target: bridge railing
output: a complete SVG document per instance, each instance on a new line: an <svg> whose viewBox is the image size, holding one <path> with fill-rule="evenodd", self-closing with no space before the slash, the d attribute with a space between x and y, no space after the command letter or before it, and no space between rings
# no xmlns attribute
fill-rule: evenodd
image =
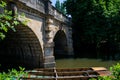
<svg viewBox="0 0 120 80"><path fill-rule="evenodd" d="M45 5L43 0L18 0L21 2L25 3L25 5L26 5L41 12L44 13L45 13Z"/></svg>
<svg viewBox="0 0 120 80"><path fill-rule="evenodd" d="M54 18L62 22L66 23L70 22L67 16L66 16L59 11L53 6L52 5L50 0L17 0L23 3L29 7L30 7L44 14L49 14L53 16L54 16Z"/></svg>
<svg viewBox="0 0 120 80"><path fill-rule="evenodd" d="M70 22L69 18L61 12L57 10L54 6L52 6L50 11L51 11L52 14L50 15L53 15L55 19L59 20L59 21L67 23L68 22Z"/></svg>

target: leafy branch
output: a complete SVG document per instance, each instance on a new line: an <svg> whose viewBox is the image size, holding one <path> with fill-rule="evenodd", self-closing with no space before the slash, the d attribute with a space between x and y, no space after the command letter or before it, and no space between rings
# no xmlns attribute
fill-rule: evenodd
<svg viewBox="0 0 120 80"><path fill-rule="evenodd" d="M5 37L5 33L7 33L9 29L13 30L15 33L16 29L15 31L15 26L19 25L20 23L18 20L18 16L17 12L16 15L14 15L13 17L12 12L13 11L9 10L6 9L7 3L3 1L0 1L0 11L1 9L0 13L1 11L0 16L0 40L3 40ZM25 19L25 16L26 15L20 15L24 20L23 22L22 20L22 24L25 25L27 24L28 20ZM23 18L23 17L24 17L24 18Z"/></svg>

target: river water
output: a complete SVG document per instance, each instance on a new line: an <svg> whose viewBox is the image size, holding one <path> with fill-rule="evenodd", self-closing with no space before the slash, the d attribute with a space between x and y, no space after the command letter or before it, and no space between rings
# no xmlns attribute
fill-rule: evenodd
<svg viewBox="0 0 120 80"><path fill-rule="evenodd" d="M69 58L71 59L56 59L56 67L59 68L74 68L87 67L107 67L105 68L109 69L109 67L119 62L120 62L120 61L111 61L113 60L104 61L100 59L94 59L80 58L75 59Z"/></svg>

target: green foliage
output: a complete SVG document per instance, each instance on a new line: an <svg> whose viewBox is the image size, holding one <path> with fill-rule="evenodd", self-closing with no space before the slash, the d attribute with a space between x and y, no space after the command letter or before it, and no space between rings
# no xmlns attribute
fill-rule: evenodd
<svg viewBox="0 0 120 80"><path fill-rule="evenodd" d="M56 8L57 9L64 14L66 14L66 10L64 4L62 2L61 4L59 0L56 0L55 6Z"/></svg>
<svg viewBox="0 0 120 80"><path fill-rule="evenodd" d="M23 23L20 23L26 26L27 26L27 23L31 20L26 19L26 17L24 13L23 13L18 16L19 20Z"/></svg>
<svg viewBox="0 0 120 80"><path fill-rule="evenodd" d="M111 68L110 66L110 72L111 70L112 74L108 76L99 76L98 79L93 79L95 78L89 80L120 80L120 63L116 63L118 64L112 66Z"/></svg>
<svg viewBox="0 0 120 80"><path fill-rule="evenodd" d="M113 79L111 80L120 80L120 63L117 63L117 64L111 67L110 66L110 71L112 72L113 78L112 76Z"/></svg>
<svg viewBox="0 0 120 80"><path fill-rule="evenodd" d="M66 11L65 7L63 3L61 3L61 6L60 11L64 14L66 15Z"/></svg>
<svg viewBox="0 0 120 80"><path fill-rule="evenodd" d="M73 26L73 37L76 41L75 40L76 44L75 46L81 43L94 43L98 45L99 45L100 42L103 41L107 40L108 41L111 43L118 43L120 40L120 21L120 10L120 0L66 0L64 4L65 4L67 12L67 14L68 14L72 16Z"/></svg>
<svg viewBox="0 0 120 80"><path fill-rule="evenodd" d="M80 27L82 27L82 28L84 32L84 36L88 35L87 36L87 37L89 36L93 41L92 37L94 36L98 37L102 39L103 38L105 39L108 35L111 31L111 33L113 32L113 28L117 26L114 26L114 24L115 23L119 21L119 20L116 19L116 17L118 18L120 17L119 15L120 5L119 7L120 1L120 0L68 0L64 3L66 3L66 8L69 15L70 13L73 18L73 22L75 23L79 23L77 22L81 23L77 25ZM116 34L109 34L114 36ZM105 31L108 30L110 31ZM114 23L112 22L114 21Z"/></svg>
<svg viewBox="0 0 120 80"><path fill-rule="evenodd" d="M0 39L4 39L5 37L5 33L8 32L9 29L11 29L15 31L14 25L15 26L19 24L19 23L16 18L17 17L13 17L12 15L12 11L10 11L6 10L6 8L7 4L3 1L0 2L0 8L4 11L0 13Z"/></svg>
<svg viewBox="0 0 120 80"><path fill-rule="evenodd" d="M61 1L57 0L56 1L55 7L59 10L61 9L60 6L60 2Z"/></svg>
<svg viewBox="0 0 120 80"><path fill-rule="evenodd" d="M14 31L16 31L15 28L15 26L19 25L20 23L18 20L18 16L16 12L16 15L13 16L12 13L12 11L7 10L6 7L7 6L6 2L2 1L0 1L0 8L2 11L0 13L0 39L2 39L2 41L5 37L5 35L8 31L10 29ZM23 25L27 25L25 24L29 21L25 19L25 15L21 15L20 18L21 16L24 20L22 22Z"/></svg>
<svg viewBox="0 0 120 80"><path fill-rule="evenodd" d="M7 4L3 1L1 1L0 7L4 8Z"/></svg>
<svg viewBox="0 0 120 80"><path fill-rule="evenodd" d="M23 77L27 76L28 73L23 71L25 70L25 68L19 67L20 70L18 72L16 69L8 70L8 73L2 72L4 73L0 73L0 80L20 80L21 77Z"/></svg>

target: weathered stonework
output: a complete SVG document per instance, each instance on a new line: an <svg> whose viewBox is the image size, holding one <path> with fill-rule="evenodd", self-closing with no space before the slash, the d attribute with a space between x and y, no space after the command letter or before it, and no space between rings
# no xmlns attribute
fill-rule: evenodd
<svg viewBox="0 0 120 80"><path fill-rule="evenodd" d="M60 50L65 49L61 52L66 52L65 55L71 56L73 55L72 40L72 30L70 26L71 21L65 16L57 10L52 6L50 1L48 0L10 0L10 2L14 3L15 4L17 9L18 15L21 15L23 12L29 21L27 25L28 26L25 26L21 25L17 26L17 33L11 33L7 36L9 36L8 40L12 40L16 41L16 43L14 42L8 41L8 43L10 46L13 42L14 46L19 46L16 48L9 46L8 47L8 48L12 48L16 50L16 53L18 53L18 58L21 54L21 58L22 56L24 57L17 61L17 62L21 63L24 62L24 66L28 65L26 66L28 67L34 65L33 68L38 67L55 67L55 52L57 52L56 47L59 47L58 43L62 45L61 46ZM12 51L9 50L8 54L10 54ZM1 53L3 53L4 55L4 53L0 48ZM19 18L20 21L23 21L21 20L23 19ZM15 36L19 37L17 38L17 40ZM9 0L8 0L8 2L9 4ZM63 54L65 53L60 53ZM12 36L14 37L11 37ZM55 41L56 40L58 41Z"/></svg>

